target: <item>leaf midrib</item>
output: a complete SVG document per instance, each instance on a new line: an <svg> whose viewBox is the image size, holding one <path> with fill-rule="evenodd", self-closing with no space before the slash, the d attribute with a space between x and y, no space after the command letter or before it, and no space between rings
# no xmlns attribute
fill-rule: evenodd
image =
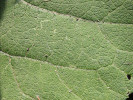
<svg viewBox="0 0 133 100"><path fill-rule="evenodd" d="M130 51L125 51L125 50L122 50L116 47L116 46L114 46L110 40L107 39L107 37L102 33L100 26L99 26L100 24L99 24L100 22L97 22L96 24L98 29L105 39L105 40L109 41L110 44L115 51L115 52L120 51L120 52L126 52L127 53L133 54L133 52L130 52ZM28 3L23 0L21 0L21 2L31 7L42 11L45 11L45 12L47 11L51 13L53 12L49 11L45 9L40 8L30 4L30 3ZM80 69L80 70L89 70L89 69L81 69L81 68L78 68L78 69ZM52 63L48 62L49 64L53 65ZM4 34L2 36L8 35L7 34ZM59 66L59 65L54 65L54 66ZM66 66L70 68L70 66ZM26 55L23 56L27 57ZM63 16L66 16L66 15L63 15ZM1 50L2 52L5 52ZM132 25L131 23L130 25ZM28 57L29 59L30 57ZM76 18L73 16L73 17ZM88 21L88 20L85 20ZM107 65L110 66L110 65ZM36 59L36 60L38 60ZM77 67L75 66L75 67ZM106 66L106 67L108 67ZM56 13L56 12L55 12ZM62 14L61 14L62 15ZM111 23L110 23L111 24ZM14 55L13 55L14 56ZM32 58L31 58L32 59ZM61 67L61 66L60 66ZM77 68L76 68L77 69Z"/></svg>
<svg viewBox="0 0 133 100"><path fill-rule="evenodd" d="M22 94L28 97L29 98L35 99L34 98L28 95L23 92L18 84L20 84L16 81L18 80L15 78L14 72L15 73L13 68L12 67L13 66L10 61L11 57L21 58L20 59L22 58L27 59L29 59L27 60L42 62L42 63L51 65L51 66L56 68L56 71L58 71L57 67L58 68L67 69L71 70L84 71L88 71L86 72L92 71L96 71L100 79L107 88L108 86L106 84L97 71L102 68L104 67L100 67L100 68L96 70L84 69L77 68L65 67L60 66L56 65L54 65L46 61L43 61L31 58L19 56L13 56L7 53L5 53L1 51L0 52L1 53L9 57L9 64L7 65L11 66L11 69L13 76L15 82L18 88L21 93ZM109 88L109 90L114 92L122 96L124 96L124 95L120 93L113 90L114 89ZM118 68L118 67L115 66L115 68L116 68L126 75L126 73ZM77 97L81 100L83 100L81 98L74 93L72 94L75 95ZM61 82L64 80L60 79L62 80L59 79L60 82L65 85L65 83ZM68 89L71 89L67 86L64 86ZM58 78L61 78L59 77L58 76L58 72L56 72ZM109 66L111 66L110 64Z"/></svg>
<svg viewBox="0 0 133 100"><path fill-rule="evenodd" d="M118 23L108 22L98 21L94 21L85 19L71 15L67 14L59 13L55 11L51 11L47 9L38 7L38 6L33 5L29 3L24 0L20 0L21 3L22 1L22 3L27 5L31 7L37 9L35 10L39 10L43 12L47 12L57 15L59 15L71 17L75 19L81 20L87 22L91 22L99 24L106 23L107 24L111 24L124 25L133 25L133 24L129 23ZM126 2L128 0L124 1ZM121 6L124 4L120 5ZM106 16L103 18L104 19ZM117 9L117 8L116 7L116 9ZM113 9L113 11L114 11L114 10Z"/></svg>

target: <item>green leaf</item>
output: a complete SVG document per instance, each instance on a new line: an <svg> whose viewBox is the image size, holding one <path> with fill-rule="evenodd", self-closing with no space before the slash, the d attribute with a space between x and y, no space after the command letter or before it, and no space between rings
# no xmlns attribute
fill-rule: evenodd
<svg viewBox="0 0 133 100"><path fill-rule="evenodd" d="M133 20L133 4L132 0L111 0L113 1L102 0L58 0L12 0L5 1L5 8L1 7L0 26L0 88L0 100L37 100L38 97L41 100L126 100L129 94L133 92ZM131 75L131 79L127 79L127 75Z"/></svg>
<svg viewBox="0 0 133 100"><path fill-rule="evenodd" d="M128 23L133 24L133 1L131 0L24 0L36 6L38 6L42 8L45 8L52 11L56 11L60 13L67 14L82 18L87 20L98 21L108 22L121 23Z"/></svg>

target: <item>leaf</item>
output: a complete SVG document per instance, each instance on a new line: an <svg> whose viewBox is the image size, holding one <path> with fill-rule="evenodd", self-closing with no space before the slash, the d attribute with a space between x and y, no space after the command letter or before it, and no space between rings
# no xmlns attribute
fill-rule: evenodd
<svg viewBox="0 0 133 100"><path fill-rule="evenodd" d="M24 0L18 1L14 0L6 1L6 7L2 14L0 29L0 90L0 100L37 100L37 96L42 100L126 100L129 94L133 92L133 77L132 79L133 71L133 30L132 19L133 21L132 12L132 0L123 1L125 0L111 1L115 3L111 3L110 1L92 1L78 0L71 0L67 1L63 0L49 0L51 1L33 0L32 1ZM85 13L86 17L80 16L81 11L86 11L89 7L93 7L91 11L93 14L89 13ZM96 12L99 11L100 14L103 14L104 9L108 11L104 15L100 15ZM123 10L122 11L123 7L130 7L126 10ZM127 79L127 75L131 75L131 79ZM68 13L67 8L72 10ZM92 22L98 20L101 22ZM101 9L97 9L100 5ZM71 15L77 17L70 17ZM90 14L92 16L87 17ZM70 7L74 7L73 9ZM110 6L106 5L109 4ZM113 11L110 13L108 12ZM130 15L126 14L129 13ZM92 15L95 14L96 16Z"/></svg>
<svg viewBox="0 0 133 100"><path fill-rule="evenodd" d="M121 23L128 23L133 24L133 10L132 12L133 6L133 1L131 0L98 0L47 0L47 2L44 0L24 0L34 5L38 6L42 8L45 8L52 11L56 11L60 13L67 14L82 18L87 20L98 21L108 22Z"/></svg>

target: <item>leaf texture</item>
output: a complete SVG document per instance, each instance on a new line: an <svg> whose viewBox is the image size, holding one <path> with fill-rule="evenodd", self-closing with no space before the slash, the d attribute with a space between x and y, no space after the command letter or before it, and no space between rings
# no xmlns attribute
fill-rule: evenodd
<svg viewBox="0 0 133 100"><path fill-rule="evenodd" d="M48 0L22 0L18 1L14 0L6 1L6 7L1 19L0 20L0 82L0 100L37 100L37 96L42 100L125 100L128 98L128 94L133 92L133 77L132 79L133 71L133 27L132 23L133 18L132 7L132 0L120 0L116 1L98 0L52 0L46 1ZM131 75L131 79L129 80L126 75Z"/></svg>

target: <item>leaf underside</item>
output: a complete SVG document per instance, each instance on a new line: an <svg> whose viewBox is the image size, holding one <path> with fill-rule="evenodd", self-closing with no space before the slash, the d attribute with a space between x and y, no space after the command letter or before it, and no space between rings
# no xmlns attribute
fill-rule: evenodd
<svg viewBox="0 0 133 100"><path fill-rule="evenodd" d="M0 100L37 100L37 96L42 100L126 100L129 94L133 92L133 20L133 0L62 0L4 0L0 2L0 49ZM126 75L130 75L130 77Z"/></svg>

